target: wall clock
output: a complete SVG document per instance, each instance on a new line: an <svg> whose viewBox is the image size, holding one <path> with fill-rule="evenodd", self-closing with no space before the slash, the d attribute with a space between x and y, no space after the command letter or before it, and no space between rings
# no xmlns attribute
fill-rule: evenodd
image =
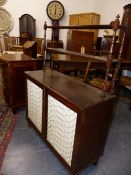
<svg viewBox="0 0 131 175"><path fill-rule="evenodd" d="M0 34L4 34L9 32L11 29L13 25L13 21L11 15L8 13L10 12L8 12L3 8L0 7Z"/></svg>
<svg viewBox="0 0 131 175"><path fill-rule="evenodd" d="M51 1L47 6L47 13L48 17L52 20L59 20L63 17L64 13L64 7L61 2L57 1Z"/></svg>
<svg viewBox="0 0 131 175"><path fill-rule="evenodd" d="M0 5L6 4L4 3L8 0L0 0Z"/></svg>
<svg viewBox="0 0 131 175"><path fill-rule="evenodd" d="M59 26L59 21L64 15L64 7L61 2L57 1L58 0L54 0L50 2L47 6L47 7L46 11L48 16L52 21L52 26L56 26L55 27ZM57 41L59 40L59 29L53 29L52 32L52 40Z"/></svg>

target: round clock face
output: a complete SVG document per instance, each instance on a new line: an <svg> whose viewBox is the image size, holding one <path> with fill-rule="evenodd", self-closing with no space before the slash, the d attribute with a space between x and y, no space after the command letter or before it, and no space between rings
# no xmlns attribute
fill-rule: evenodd
<svg viewBox="0 0 131 175"><path fill-rule="evenodd" d="M4 34L10 31L13 25L13 22L11 16L4 8L0 8L0 34Z"/></svg>
<svg viewBox="0 0 131 175"><path fill-rule="evenodd" d="M59 20L63 17L64 13L64 8L62 4L58 1L52 1L48 4L47 9L47 14L50 19L55 20Z"/></svg>

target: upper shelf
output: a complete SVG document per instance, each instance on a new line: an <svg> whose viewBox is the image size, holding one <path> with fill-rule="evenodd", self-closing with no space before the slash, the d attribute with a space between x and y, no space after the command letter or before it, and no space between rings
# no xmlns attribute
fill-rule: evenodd
<svg viewBox="0 0 131 175"><path fill-rule="evenodd" d="M82 54L78 52L66 50L67 49L58 48L54 48L46 47L47 52L48 51L60 53L66 54L73 55L85 58L89 58L88 59L93 61L94 59L94 61L97 60L106 62L107 60L107 56L96 56L88 54ZM117 59L113 59L113 62L117 62L118 60Z"/></svg>
<svg viewBox="0 0 131 175"><path fill-rule="evenodd" d="M44 25L44 30L47 30L48 28L55 29L113 29L113 27L110 23L110 25L79 25L75 26L77 25L65 26L47 26L46 21ZM118 29L125 29L125 26L124 25L120 25L119 24Z"/></svg>

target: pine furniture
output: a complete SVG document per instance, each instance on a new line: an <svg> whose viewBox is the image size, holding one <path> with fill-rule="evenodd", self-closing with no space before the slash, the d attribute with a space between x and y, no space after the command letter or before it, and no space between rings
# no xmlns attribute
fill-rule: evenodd
<svg viewBox="0 0 131 175"><path fill-rule="evenodd" d="M100 23L100 14L95 13L91 12L92 13L85 13L73 14L69 15L69 23L70 27L72 25L76 26L76 25L80 26L78 25L99 25ZM88 29L84 29L84 31L93 32L94 34L94 41L96 41L98 34L98 30L91 29L93 30ZM72 29L75 30L82 30L80 29Z"/></svg>

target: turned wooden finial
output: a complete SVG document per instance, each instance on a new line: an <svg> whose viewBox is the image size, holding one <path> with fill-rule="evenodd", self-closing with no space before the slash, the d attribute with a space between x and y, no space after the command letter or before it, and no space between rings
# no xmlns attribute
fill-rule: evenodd
<svg viewBox="0 0 131 175"><path fill-rule="evenodd" d="M116 94L118 90L118 88L120 77L122 73L121 69L120 71L123 56L125 43L126 41L126 27L123 32L123 34L120 44L118 55L118 61L116 65L116 66L112 80L112 91L111 89L112 94Z"/></svg>
<svg viewBox="0 0 131 175"><path fill-rule="evenodd" d="M118 29L120 24L119 17L120 19L119 13L116 17L115 21L112 21L111 24L113 30L115 33Z"/></svg>
<svg viewBox="0 0 131 175"><path fill-rule="evenodd" d="M43 69L45 69L46 65L46 60L45 62L47 54L46 53L46 35L47 25L45 20L44 27L43 26L44 30L44 38L43 51L44 49L43 56Z"/></svg>
<svg viewBox="0 0 131 175"><path fill-rule="evenodd" d="M116 31L118 30L120 23L119 19L120 17L121 16L117 15L115 21L113 21L110 23L112 27L113 32L114 31L111 44L110 49L107 56L106 68L107 66L106 72L104 84L103 89L102 96L103 96L107 95L105 94L107 90L108 84L109 75L112 64L113 56L114 49L116 42Z"/></svg>

